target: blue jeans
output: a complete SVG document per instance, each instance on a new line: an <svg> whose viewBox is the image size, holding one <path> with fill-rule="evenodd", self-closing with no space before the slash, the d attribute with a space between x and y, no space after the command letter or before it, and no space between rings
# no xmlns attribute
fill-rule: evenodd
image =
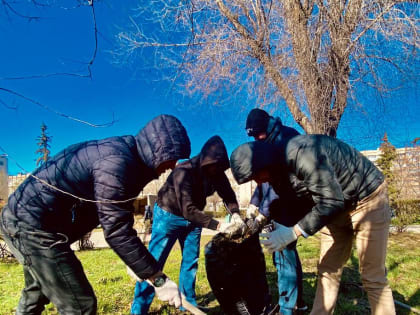
<svg viewBox="0 0 420 315"><path fill-rule="evenodd" d="M149 251L158 262L159 266L162 270L169 254L177 239L180 244L182 252L182 259L179 278L179 289L185 295L187 300L193 305L197 305L195 291L196 274L198 266L198 261L200 249L200 241L202 228L179 216L170 213L162 209L155 203L151 239L148 247ZM153 287L149 285L146 281L136 283L134 294L134 298L131 309L131 314L147 314L155 294Z"/></svg>
<svg viewBox="0 0 420 315"><path fill-rule="evenodd" d="M278 276L278 283L279 299L278 304L279 304L281 313L285 315L292 315L295 306L302 306L303 300L301 303L302 295L302 269L296 247L292 248L288 247L281 251L273 253L273 262L277 270Z"/></svg>

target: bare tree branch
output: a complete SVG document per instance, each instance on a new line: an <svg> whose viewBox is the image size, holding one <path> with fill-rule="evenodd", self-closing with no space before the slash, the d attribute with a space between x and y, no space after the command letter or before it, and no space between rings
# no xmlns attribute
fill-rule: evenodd
<svg viewBox="0 0 420 315"><path fill-rule="evenodd" d="M85 78L89 78L92 76L89 74L82 74L74 73L68 72L70 73L64 72L58 72L56 73L41 74L35 75L22 76L12 77L0 77L0 80L5 80L3 81L10 80L10 81L17 80L37 79L41 79L53 77L62 76L78 77Z"/></svg>
<svg viewBox="0 0 420 315"><path fill-rule="evenodd" d="M0 98L0 103L7 109L16 110L19 108L16 106L11 106L9 105L1 99Z"/></svg>
<svg viewBox="0 0 420 315"><path fill-rule="evenodd" d="M357 41L369 30L387 13L390 11L395 4L396 3L390 3L389 5L384 8L380 14L378 15L357 35L355 39L352 40L352 42L347 48L345 52L345 54L348 54L354 47Z"/></svg>
<svg viewBox="0 0 420 315"><path fill-rule="evenodd" d="M6 8L6 13L8 9L10 11L13 13L13 14L21 18L27 19L29 21L42 19L41 18L40 16L35 16L23 14L17 11L10 3L10 1L5 0L1 0L1 4Z"/></svg>
<svg viewBox="0 0 420 315"><path fill-rule="evenodd" d="M88 78L92 79L92 72L91 68L96 58L98 50L98 30L95 11L94 0L87 0L86 3L90 6L92 13L93 26L94 42L94 49L92 53L91 57L88 62L83 62L86 66L87 73L65 72L58 72L42 74L27 75L11 77L0 77L0 80L16 80L37 79L41 79L59 76L66 76L73 77ZM34 19L38 19L41 17L27 16L22 15L17 12L13 11L18 16L26 18L30 20ZM30 1L36 6L49 7L49 4L44 4L34 0ZM3 5L8 8L12 9L8 1L4 0L0 0ZM78 5L72 8L60 7L62 9L70 10L84 5L80 2Z"/></svg>
<svg viewBox="0 0 420 315"><path fill-rule="evenodd" d="M87 2L91 9L93 22L94 44L94 50L88 62L84 62L87 68L87 73L85 74L61 72L23 76L9 77L2 77L0 80L11 80L42 79L52 77L61 76L65 76L85 78L92 78L92 72L91 68L96 58L98 50L98 30L95 9L95 0L88 0ZM33 99L11 89L0 87L0 91L10 94L25 100L53 113L71 120L94 127L107 127L113 125L115 122L115 118L110 122L102 124L95 124L76 118L53 109ZM6 0L1 0L3 5L11 10L13 9ZM16 109L13 107L9 106L2 100L0 100L2 105L9 109ZM48 6L33 0L32 3L37 6ZM35 17L21 16L18 12L12 11L22 17L33 19ZM79 6L83 5L80 1Z"/></svg>
<svg viewBox="0 0 420 315"><path fill-rule="evenodd" d="M240 95L250 100L257 100L260 107L285 104L296 122L308 133L320 133L335 136L342 117L350 99L354 101L361 84L365 84L381 92L392 91L394 78L384 75L384 68L412 78L419 75L409 66L410 61L417 60L419 46L418 27L418 6L412 2L407 6L400 0L352 0L346 1L330 0L191 0L173 5L171 1L151 1L138 9L139 15L132 20L136 26L133 32L126 31L119 34L122 45L121 56L128 55L144 55L150 57L150 49L154 49L152 67L160 72L174 67L178 69L176 77L181 73L187 92L208 98L218 94L233 98ZM152 25L160 25L152 33L147 31L147 27L133 21L146 20ZM188 31L193 32L194 42L189 41ZM177 38L177 44L167 40ZM221 97L214 96L218 102ZM173 38L167 34L176 34ZM180 69L180 55L182 60Z"/></svg>
<svg viewBox="0 0 420 315"><path fill-rule="evenodd" d="M38 106L48 111L63 117L80 123L85 124L89 126L98 128L99 127L108 127L114 124L117 121L114 119L110 122L102 124L94 124L66 114L58 111L50 107L30 98L22 94L12 90L5 88L0 87L0 91L16 96L22 99Z"/></svg>

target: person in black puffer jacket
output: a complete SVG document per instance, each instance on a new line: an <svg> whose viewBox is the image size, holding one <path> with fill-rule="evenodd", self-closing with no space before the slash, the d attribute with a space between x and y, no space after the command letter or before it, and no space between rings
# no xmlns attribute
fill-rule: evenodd
<svg viewBox="0 0 420 315"><path fill-rule="evenodd" d="M293 228L275 223L275 231L259 235L267 240L260 241L271 251L281 250L300 236L307 237L321 230L321 250L318 268L318 283L315 300L311 314L332 314L336 303L343 266L350 256L353 240L355 240L359 258L362 283L367 292L372 314L396 314L391 290L387 282L385 263L390 217L386 183L383 175L374 164L352 147L339 140L324 135L303 135L294 137L280 146L258 141L242 144L232 153L230 161L233 174L239 185L252 179L258 183L269 182L277 194L283 194L313 204Z"/></svg>
<svg viewBox="0 0 420 315"><path fill-rule="evenodd" d="M218 136L213 136L206 142L198 155L177 165L159 191L157 201L154 208L154 219L151 238L149 245L149 250L162 269L174 244L178 239L182 250L182 260L179 281L180 290L191 304L197 305L195 290L196 275L199 257L201 232L203 227L216 230L220 227L219 221L215 220L209 215L203 212L206 202L206 198L217 192L227 206L229 212L233 213L240 221L238 203L234 192L224 171L229 168L229 160L223 140ZM131 315L142 315L147 314L154 295L149 284L143 282L136 282L134 297L131 309ZM246 228L244 222L241 227Z"/></svg>
<svg viewBox="0 0 420 315"><path fill-rule="evenodd" d="M33 172L10 197L1 214L0 229L7 244L24 268L25 284L17 310L17 314L41 314L45 304L53 302L61 314L96 314L97 304L94 292L85 275L82 266L70 247L71 243L101 224L107 242L123 261L139 278L148 280L154 287L159 298L178 307L180 303L180 295L176 284L163 274L159 265L140 240L133 228L133 201L146 184L157 177L167 169L174 168L177 160L190 157L190 142L186 130L178 119L169 115L160 115L152 120L135 136L122 136L84 142L70 146L59 153Z"/></svg>

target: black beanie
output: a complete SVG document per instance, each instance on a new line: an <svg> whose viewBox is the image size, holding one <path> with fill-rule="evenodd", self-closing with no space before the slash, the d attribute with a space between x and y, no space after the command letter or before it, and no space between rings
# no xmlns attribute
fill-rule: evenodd
<svg viewBox="0 0 420 315"><path fill-rule="evenodd" d="M268 122L269 124L270 115L265 111L261 109L255 108L256 109L252 109L248 115L246 122L246 130L248 135L251 136L255 136L263 132L267 132Z"/></svg>

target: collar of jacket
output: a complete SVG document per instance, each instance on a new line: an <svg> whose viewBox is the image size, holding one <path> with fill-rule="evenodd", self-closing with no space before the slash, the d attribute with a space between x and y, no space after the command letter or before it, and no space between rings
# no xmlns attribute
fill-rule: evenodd
<svg viewBox="0 0 420 315"><path fill-rule="evenodd" d="M267 129L267 137L265 141L266 142L270 143L274 143L277 139L282 137L283 125L280 118L276 117L277 118L271 117L270 118Z"/></svg>

